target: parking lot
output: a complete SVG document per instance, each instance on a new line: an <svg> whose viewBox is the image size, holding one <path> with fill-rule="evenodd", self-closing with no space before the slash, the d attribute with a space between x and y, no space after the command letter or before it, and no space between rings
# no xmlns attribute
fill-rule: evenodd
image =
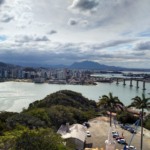
<svg viewBox="0 0 150 150"><path fill-rule="evenodd" d="M89 121L90 125L90 127L88 129L91 135L91 137L87 137L86 140L86 147L101 148L105 148L105 140L109 139L108 138L109 127L109 123L107 119L105 120L100 117L94 119ZM113 124L113 130L118 132L121 137L123 135L128 145L131 139L132 135L129 131L123 129L118 125L116 125L116 128ZM135 135L132 141L131 145L133 145L138 149L136 150L140 150L140 131L138 131ZM143 140L143 150L149 150L150 148L150 137L145 134ZM116 148L120 150L124 148L122 147L125 145L118 144L116 140ZM150 131L146 131L149 132L150 132Z"/></svg>

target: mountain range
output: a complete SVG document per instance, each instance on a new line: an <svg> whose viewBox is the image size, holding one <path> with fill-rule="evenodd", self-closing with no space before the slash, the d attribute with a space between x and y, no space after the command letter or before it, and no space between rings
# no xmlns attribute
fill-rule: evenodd
<svg viewBox="0 0 150 150"><path fill-rule="evenodd" d="M77 62L73 63L70 67L72 69L84 69L99 70L121 70L124 68L120 67L110 66L102 64L97 63L97 62L88 61L84 61L82 62Z"/></svg>
<svg viewBox="0 0 150 150"><path fill-rule="evenodd" d="M48 68L62 68L75 69L79 69L94 70L112 71L150 71L150 69L136 68L127 68L115 66L110 66L102 64L96 63L98 62L88 61L84 61L80 62L74 62L72 65L68 66L62 64L58 65L41 65L35 64L37 65L31 64L27 66L23 65L25 64L20 64L20 68L21 66L24 67L33 67L37 68L41 67ZM5 68L5 67L9 68L7 67L11 68L18 67L18 65L9 64L2 62L0 62L0 68Z"/></svg>

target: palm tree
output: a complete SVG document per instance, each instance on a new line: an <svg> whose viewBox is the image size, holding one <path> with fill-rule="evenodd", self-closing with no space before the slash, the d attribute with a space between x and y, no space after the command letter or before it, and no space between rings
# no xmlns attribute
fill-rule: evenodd
<svg viewBox="0 0 150 150"><path fill-rule="evenodd" d="M112 112L117 109L121 109L122 110L124 105L123 104L118 98L119 97L114 96L113 98L113 95L110 91L109 96L105 95L101 96L103 97L99 99L98 106L102 106L108 109L110 113L110 127L112 124L111 122Z"/></svg>
<svg viewBox="0 0 150 150"><path fill-rule="evenodd" d="M142 150L143 144L143 119L144 109L150 110L150 98L145 98L145 96L146 95L142 94L142 98L141 98L137 96L134 98L132 98L133 101L129 107L134 107L138 109L141 109L141 150Z"/></svg>

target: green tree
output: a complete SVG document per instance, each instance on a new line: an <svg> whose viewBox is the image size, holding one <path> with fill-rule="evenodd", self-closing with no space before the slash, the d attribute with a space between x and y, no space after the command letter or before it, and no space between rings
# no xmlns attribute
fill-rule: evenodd
<svg viewBox="0 0 150 150"><path fill-rule="evenodd" d="M50 117L49 119L48 112L45 110L47 109L41 108L34 108L28 111L24 111L24 114L28 114L29 115L37 118L40 119L40 120L45 122L46 126L49 127L51 126Z"/></svg>
<svg viewBox="0 0 150 150"><path fill-rule="evenodd" d="M150 114L149 114L145 117L143 126L147 129L150 130Z"/></svg>
<svg viewBox="0 0 150 150"><path fill-rule="evenodd" d="M7 125L6 123L8 118L10 118L10 117L15 115L19 113L9 112L1 111L0 114L0 135L3 135L3 132L7 130L8 130Z"/></svg>
<svg viewBox="0 0 150 150"><path fill-rule="evenodd" d="M22 113L15 115L7 119L7 120L6 124L9 129L14 129L16 126L18 124L26 126L32 129L33 128L46 127L46 125L45 121L42 121L41 119L28 114Z"/></svg>
<svg viewBox="0 0 150 150"><path fill-rule="evenodd" d="M98 107L104 106L103 107L107 109L108 109L108 110L110 113L110 127L112 124L111 122L112 114L113 111L119 109L117 110L122 109L123 109L123 105L124 106L122 102L117 98L119 97L113 96L114 95L110 92L108 96L107 95L103 95L101 99L100 97L98 104L97 103Z"/></svg>
<svg viewBox="0 0 150 150"><path fill-rule="evenodd" d="M138 117L134 116L133 114L126 111L118 111L117 114L116 119L117 117L117 120L124 124L127 123L133 124L134 123L137 121Z"/></svg>
<svg viewBox="0 0 150 150"><path fill-rule="evenodd" d="M32 130L24 132L21 136L22 137L17 138L16 142L15 149L20 150L35 150L33 149L38 150L67 150L67 148L63 145L63 141L60 136L56 135L51 129L40 129L38 130Z"/></svg>
<svg viewBox="0 0 150 150"><path fill-rule="evenodd" d="M48 115L50 119L51 124L54 129L58 129L62 124L66 124L68 122L71 124L75 123L79 122L77 123L82 123L86 121L90 118L91 114L88 113L91 113L86 111L84 112L82 111L72 107L67 107L60 105L57 105L50 107L50 109L47 109Z"/></svg>
<svg viewBox="0 0 150 150"><path fill-rule="evenodd" d="M150 110L150 98L146 98L144 93L143 95L142 93L142 98L138 96L137 96L131 99L133 100L133 101L129 107L134 107L138 109L141 109L141 150L142 150L143 146L143 119L144 109Z"/></svg>

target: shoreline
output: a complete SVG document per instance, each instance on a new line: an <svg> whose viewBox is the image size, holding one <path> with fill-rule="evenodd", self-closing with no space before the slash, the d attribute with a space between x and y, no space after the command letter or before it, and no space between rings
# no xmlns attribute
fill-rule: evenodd
<svg viewBox="0 0 150 150"><path fill-rule="evenodd" d="M62 82L58 80L57 84L56 82L54 82L50 83L49 80L47 80L43 82L35 82L31 79L8 79L0 82L25 82L29 83L42 84L46 83L51 84L64 85L81 85L85 86L83 85L89 86L87 85L91 86L89 85L94 86L98 84L94 82L95 83L87 83L81 84L67 83L60 83Z"/></svg>

